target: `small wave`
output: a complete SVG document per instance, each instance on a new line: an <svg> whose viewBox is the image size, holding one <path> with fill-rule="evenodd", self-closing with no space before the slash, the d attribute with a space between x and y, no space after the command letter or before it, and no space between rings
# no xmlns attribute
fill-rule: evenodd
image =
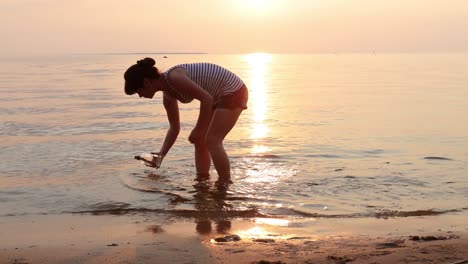
<svg viewBox="0 0 468 264"><path fill-rule="evenodd" d="M260 213L257 209L237 210L192 210L188 209L174 210L161 209L141 208L133 208L124 206L119 208L109 208L95 209L75 211L68 212L66 213L79 214L106 215L116 215L137 214L148 213L165 214L179 217L188 218L209 218L213 219L224 218L251 218L262 217L266 218L271 216Z"/></svg>
<svg viewBox="0 0 468 264"><path fill-rule="evenodd" d="M147 186L143 187L141 186L137 187L131 186L127 184L123 184L127 187L134 190L144 192L154 193L158 193L169 196L170 198L168 199L171 204L177 204L191 201L191 199L184 197L181 195L174 193L175 190L170 191L166 189L160 189ZM181 191L184 191L186 189L180 188Z"/></svg>
<svg viewBox="0 0 468 264"><path fill-rule="evenodd" d="M433 216L450 213L457 212L461 211L459 210L454 209L452 210L439 211L433 210L425 210L405 211L398 211L386 210L382 210L379 212L375 213L375 217L380 218L401 217L425 216Z"/></svg>
<svg viewBox="0 0 468 264"><path fill-rule="evenodd" d="M110 74L113 72L107 69L80 69L76 71L81 74Z"/></svg>
<svg viewBox="0 0 468 264"><path fill-rule="evenodd" d="M36 115L41 114L56 113L64 111L62 110L64 109L54 108L50 108L30 107L24 107L6 108L2 108L4 107L0 108L0 112L4 115L28 114L30 115L32 114Z"/></svg>
<svg viewBox="0 0 468 264"><path fill-rule="evenodd" d="M380 210L377 212L364 213L344 214L328 214L310 213L295 209L289 209L293 213L304 217L323 218L370 218L368 217L382 218L386 219L387 218L406 217L423 216L434 216L443 214L459 212L466 209L456 209L439 211L433 210L426 210L404 211L384 210Z"/></svg>
<svg viewBox="0 0 468 264"><path fill-rule="evenodd" d="M144 122L131 124L123 122L105 122L82 125L62 125L60 126L52 124L46 125L23 123L19 122L8 121L6 122L0 123L0 135L5 136L41 136L82 135L86 135L108 133L115 133L129 131L153 130L157 128L153 122Z"/></svg>
<svg viewBox="0 0 468 264"><path fill-rule="evenodd" d="M328 214L310 213L306 212L296 209L290 208L289 211L293 214L298 215L303 217L320 218L354 218L359 217L359 214Z"/></svg>
<svg viewBox="0 0 468 264"><path fill-rule="evenodd" d="M257 154L255 155L248 155L247 157L251 158L266 159L278 159L282 157L277 155L271 154Z"/></svg>
<svg viewBox="0 0 468 264"><path fill-rule="evenodd" d="M306 155L306 157L315 158L343 158L342 156L330 154L317 154L315 155Z"/></svg>
<svg viewBox="0 0 468 264"><path fill-rule="evenodd" d="M375 155L382 154L385 152L384 150L380 149L376 149L372 150L369 150L363 151L364 153L369 154Z"/></svg>
<svg viewBox="0 0 468 264"><path fill-rule="evenodd" d="M130 204L122 202L101 202L103 203L98 203L91 206L92 210L96 210L98 211L103 210L107 210L124 209L130 207Z"/></svg>
<svg viewBox="0 0 468 264"><path fill-rule="evenodd" d="M147 113L139 112L112 112L112 113L100 115L100 118L107 118L124 119L129 118L146 117L151 117L152 115Z"/></svg>
<svg viewBox="0 0 468 264"><path fill-rule="evenodd" d="M428 157L424 157L424 159L429 160L439 160L448 161L452 161L453 159L448 158L444 157L432 156L426 156Z"/></svg>

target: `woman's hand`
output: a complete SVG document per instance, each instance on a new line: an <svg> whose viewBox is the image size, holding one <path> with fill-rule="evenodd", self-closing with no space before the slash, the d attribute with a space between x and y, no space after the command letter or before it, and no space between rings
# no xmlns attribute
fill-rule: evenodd
<svg viewBox="0 0 468 264"><path fill-rule="evenodd" d="M159 152L151 152L152 156L153 154L153 158L152 162L153 162L155 166L153 167L158 168L160 167L163 160L165 156L163 155Z"/></svg>

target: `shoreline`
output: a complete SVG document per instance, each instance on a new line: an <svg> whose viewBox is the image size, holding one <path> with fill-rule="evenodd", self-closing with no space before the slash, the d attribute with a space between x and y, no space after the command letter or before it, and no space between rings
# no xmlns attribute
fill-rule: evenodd
<svg viewBox="0 0 468 264"><path fill-rule="evenodd" d="M0 263L14 264L47 263L257 263L261 261L278 263L468 263L468 229L466 212L454 214L425 217L412 217L381 219L375 218L354 219L287 218L260 218L223 220L166 218L152 214L130 215L88 215L84 214L36 215L1 217L0 221L2 241L0 245ZM229 235L238 235L241 241L215 242L215 238L223 238Z"/></svg>

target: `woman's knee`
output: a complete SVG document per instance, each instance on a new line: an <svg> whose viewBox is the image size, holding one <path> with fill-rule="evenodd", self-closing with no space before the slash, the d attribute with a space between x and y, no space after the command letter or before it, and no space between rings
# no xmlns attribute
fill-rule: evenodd
<svg viewBox="0 0 468 264"><path fill-rule="evenodd" d="M222 148L222 140L220 139L214 138L216 137L211 137L207 136L206 141L206 147L207 147L209 152L212 152L218 150L221 146Z"/></svg>
<svg viewBox="0 0 468 264"><path fill-rule="evenodd" d="M208 151L208 147L206 143L207 142L202 142L204 143L198 143L194 144L195 150L195 151L200 152Z"/></svg>

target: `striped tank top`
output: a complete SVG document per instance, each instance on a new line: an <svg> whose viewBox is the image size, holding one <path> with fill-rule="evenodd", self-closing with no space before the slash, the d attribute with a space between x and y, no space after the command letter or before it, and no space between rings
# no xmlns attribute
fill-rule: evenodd
<svg viewBox="0 0 468 264"><path fill-rule="evenodd" d="M168 85L169 89L163 92L164 98L172 101L177 100L183 103L190 103L194 98L189 95L184 91L184 87L176 87L172 85L168 78L168 75L170 71L176 68L183 68L187 71L189 78L209 93L215 100L220 97L232 94L241 88L244 84L242 80L237 76L235 74L224 68L215 64L209 63L192 63L188 64L183 64L177 65L169 69L162 74Z"/></svg>

